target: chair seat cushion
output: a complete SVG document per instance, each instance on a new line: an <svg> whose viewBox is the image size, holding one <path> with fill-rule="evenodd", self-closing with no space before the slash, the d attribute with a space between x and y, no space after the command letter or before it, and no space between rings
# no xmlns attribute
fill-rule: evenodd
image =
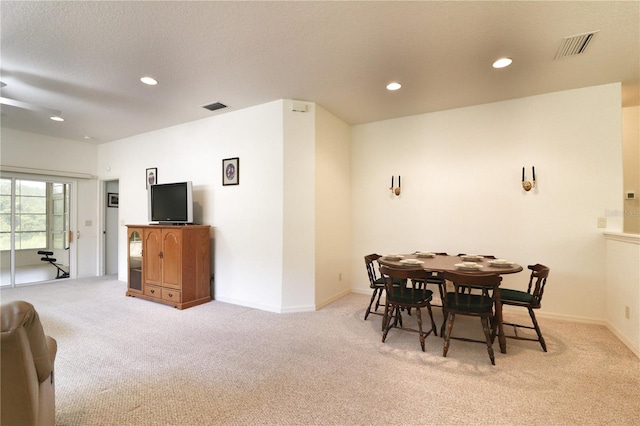
<svg viewBox="0 0 640 426"><path fill-rule="evenodd" d="M387 296L390 301L399 303L416 304L426 303L432 299L433 292L430 290L419 290L413 291L410 289L405 289L402 293L400 287L392 294Z"/></svg>
<svg viewBox="0 0 640 426"><path fill-rule="evenodd" d="M508 303L509 301L528 304L535 304L535 298L529 293L522 291L510 289L500 289L500 299L504 302Z"/></svg>
<svg viewBox="0 0 640 426"><path fill-rule="evenodd" d="M476 313L491 311L493 304L491 299L486 297L482 298L480 295L470 294L458 294L458 303L456 303L456 297L455 293L447 293L446 297L447 303L447 307L454 310Z"/></svg>

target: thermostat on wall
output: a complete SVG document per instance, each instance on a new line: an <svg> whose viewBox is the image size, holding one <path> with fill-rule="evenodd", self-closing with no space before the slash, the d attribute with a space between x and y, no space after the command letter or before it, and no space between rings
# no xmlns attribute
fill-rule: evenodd
<svg viewBox="0 0 640 426"><path fill-rule="evenodd" d="M633 200L636 199L635 196L635 192L626 192L625 195L625 199L629 200Z"/></svg>

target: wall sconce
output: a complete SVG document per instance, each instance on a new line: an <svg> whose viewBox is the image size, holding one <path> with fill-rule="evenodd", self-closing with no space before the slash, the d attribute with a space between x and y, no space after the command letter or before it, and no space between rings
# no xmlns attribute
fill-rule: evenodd
<svg viewBox="0 0 640 426"><path fill-rule="evenodd" d="M529 181L525 180L525 167L523 167L522 170L522 185L523 189L527 192L536 187L535 167L532 167L532 181Z"/></svg>
<svg viewBox="0 0 640 426"><path fill-rule="evenodd" d="M392 176L391 185L390 189L391 193L397 195L395 196L399 196L401 192L401 177L399 174L398 179L398 187L394 187L394 176Z"/></svg>

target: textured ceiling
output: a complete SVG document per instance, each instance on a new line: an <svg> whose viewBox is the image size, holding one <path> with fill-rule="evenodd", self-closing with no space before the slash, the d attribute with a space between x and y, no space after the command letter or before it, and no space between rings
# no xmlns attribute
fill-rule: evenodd
<svg viewBox="0 0 640 426"><path fill-rule="evenodd" d="M2 105L2 127L82 141L85 135L91 136L90 143L102 143L283 98L315 102L351 125L600 84L623 82L623 106L639 105L640 88L640 1L607 2L459 1L265 2L101 1L79 2L49 1L22 2L1 1L1 64L2 96L63 112L65 123L52 122L45 113ZM564 37L599 30L584 54L553 60ZM491 62L502 56L513 57L513 66L500 70L491 69ZM160 81L156 87L144 86L138 78L148 74ZM220 101L229 107L212 113L201 107ZM404 85L399 92L388 92L384 86L395 79Z"/></svg>

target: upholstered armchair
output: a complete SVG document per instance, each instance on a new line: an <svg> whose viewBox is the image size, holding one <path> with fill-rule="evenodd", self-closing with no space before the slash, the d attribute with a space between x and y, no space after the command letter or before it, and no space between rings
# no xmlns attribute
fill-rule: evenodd
<svg viewBox="0 0 640 426"><path fill-rule="evenodd" d="M55 403L54 364L58 343L52 338L45 335L37 313L32 305L23 301L14 301L0 306L1 344L1 425L55 425Z"/></svg>

